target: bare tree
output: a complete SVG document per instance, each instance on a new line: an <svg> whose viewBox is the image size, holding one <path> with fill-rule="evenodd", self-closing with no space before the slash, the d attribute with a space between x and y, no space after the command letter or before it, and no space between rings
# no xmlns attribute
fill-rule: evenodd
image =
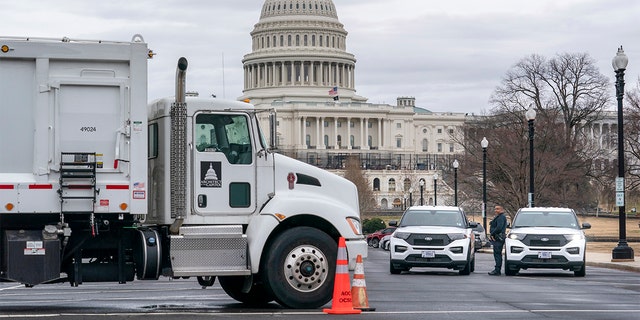
<svg viewBox="0 0 640 320"><path fill-rule="evenodd" d="M360 165L360 161L358 156L349 156L346 161L344 177L355 184L358 192L358 196L360 211L364 217L375 209L376 204L372 189L369 183L364 175Z"/></svg>
<svg viewBox="0 0 640 320"><path fill-rule="evenodd" d="M625 162L627 168L626 168L629 178L626 183L626 187L631 190L636 190L640 189L640 76L637 80L635 87L627 92L627 98L626 109L624 117L625 123L625 151L628 161Z"/></svg>
<svg viewBox="0 0 640 320"><path fill-rule="evenodd" d="M600 119L602 111L609 101L607 94L608 80L601 74L588 54L574 54L564 53L548 59L536 54L524 58L507 71L501 83L496 89L490 101L493 107L489 115L467 126L463 144L466 152L464 160L465 166L461 166L462 173L473 178L462 181L467 193L482 189L482 149L479 141L485 136L489 141L487 152L487 197L488 207L495 203L504 206L508 213L514 213L518 208L527 206L529 187L529 154L528 125L524 113L530 106L536 109L534 148L534 203L538 206L567 206L580 209L594 205L594 188L591 182L593 162L597 150L585 138L583 128Z"/></svg>
<svg viewBox="0 0 640 320"><path fill-rule="evenodd" d="M557 55L549 60L539 55L532 55L521 60L508 71L502 81L501 85L497 87L490 101L495 106L494 113L518 113L527 109L531 106L535 108L538 114L543 115L547 112L547 117L557 116L564 125L564 138L568 145L572 146L577 142L580 129L600 119L603 109L611 101L608 94L609 82L607 78L599 72L594 60L586 53L566 53Z"/></svg>

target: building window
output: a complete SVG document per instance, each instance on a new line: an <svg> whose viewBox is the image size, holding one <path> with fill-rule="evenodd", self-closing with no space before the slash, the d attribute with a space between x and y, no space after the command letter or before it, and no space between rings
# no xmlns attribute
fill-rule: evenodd
<svg viewBox="0 0 640 320"><path fill-rule="evenodd" d="M425 128L424 127L422 131L424 135L425 134L427 133L427 129Z"/></svg>
<svg viewBox="0 0 640 320"><path fill-rule="evenodd" d="M298 35L296 35L296 46L300 46L300 36Z"/></svg>
<svg viewBox="0 0 640 320"><path fill-rule="evenodd" d="M454 129L448 129L449 134L452 135L454 134Z"/></svg>
<svg viewBox="0 0 640 320"><path fill-rule="evenodd" d="M324 143L325 147L329 145L329 137L328 135L324 135Z"/></svg>
<svg viewBox="0 0 640 320"><path fill-rule="evenodd" d="M337 137L337 141L338 147L341 147L342 143L342 140L341 135L338 135Z"/></svg>
<svg viewBox="0 0 640 320"><path fill-rule="evenodd" d="M422 142L422 150L423 152L427 152L428 150L428 141L427 139L423 139Z"/></svg>
<svg viewBox="0 0 640 320"><path fill-rule="evenodd" d="M438 134L442 134L442 128L438 128L437 131Z"/></svg>
<svg viewBox="0 0 640 320"><path fill-rule="evenodd" d="M354 128L355 127L355 123L352 121L349 122L351 128Z"/></svg>
<svg viewBox="0 0 640 320"><path fill-rule="evenodd" d="M324 127L329 127L329 122L328 121L324 121L324 125L323 123Z"/></svg>
<svg viewBox="0 0 640 320"><path fill-rule="evenodd" d="M307 134L305 138L305 142L307 147L310 147L310 142L311 138L309 134Z"/></svg>
<svg viewBox="0 0 640 320"><path fill-rule="evenodd" d="M372 146L372 137L370 134L368 137L368 147L371 148Z"/></svg>
<svg viewBox="0 0 640 320"><path fill-rule="evenodd" d="M402 148L402 137L396 137L396 147L398 148Z"/></svg>
<svg viewBox="0 0 640 320"><path fill-rule="evenodd" d="M409 190L411 187L411 180L409 178L405 178L404 181L403 188L404 192L409 192Z"/></svg>
<svg viewBox="0 0 640 320"><path fill-rule="evenodd" d="M292 44L292 39L291 35L288 35L288 46L291 46Z"/></svg>
<svg viewBox="0 0 640 320"><path fill-rule="evenodd" d="M442 152L443 150L443 148L442 143L438 143L437 146L437 152Z"/></svg>
<svg viewBox="0 0 640 320"><path fill-rule="evenodd" d="M398 122L397 124L396 122L396 127L397 129L401 129L402 127L402 123Z"/></svg>
<svg viewBox="0 0 640 320"><path fill-rule="evenodd" d="M373 127L373 123L371 122L367 122L367 124L368 128L372 128Z"/></svg>
<svg viewBox="0 0 640 320"><path fill-rule="evenodd" d="M453 153L454 151L454 145L455 144L451 143L449 145L449 152Z"/></svg>
<svg viewBox="0 0 640 320"><path fill-rule="evenodd" d="M342 123L341 122L337 122L337 127L341 128L340 127L342 126Z"/></svg>
<svg viewBox="0 0 640 320"><path fill-rule="evenodd" d="M354 135L350 135L350 146L353 147L355 143L355 139Z"/></svg>
<svg viewBox="0 0 640 320"><path fill-rule="evenodd" d="M373 183L373 191L380 191L380 179L378 178L374 178Z"/></svg>
<svg viewBox="0 0 640 320"><path fill-rule="evenodd" d="M310 127L311 125L310 121L305 121L305 127Z"/></svg>
<svg viewBox="0 0 640 320"><path fill-rule="evenodd" d="M390 178L388 182L389 191L391 192L396 191L396 184L395 179L391 178Z"/></svg>

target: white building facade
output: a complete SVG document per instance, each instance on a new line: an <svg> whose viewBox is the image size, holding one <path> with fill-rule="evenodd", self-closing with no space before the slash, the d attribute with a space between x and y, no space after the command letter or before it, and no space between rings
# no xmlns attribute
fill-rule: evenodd
<svg viewBox="0 0 640 320"><path fill-rule="evenodd" d="M419 180L424 179L423 191L424 203L428 204L427 195L437 196L438 204L453 204L453 190L441 181L435 195L433 177L448 172L455 155L463 151L459 143L466 116L462 113L434 112L417 107L414 97L398 97L396 105L368 103L366 98L356 94L356 57L347 51L347 32L338 18L336 7L331 0L266 0L263 5L260 18L251 33L252 51L244 56L244 91L239 100L249 100L259 109L275 109L278 115L277 132L279 146L283 153L306 162L340 173L346 158L351 155L358 156L376 198L377 206L383 209L401 209L407 204L411 189L413 204L420 203Z"/></svg>

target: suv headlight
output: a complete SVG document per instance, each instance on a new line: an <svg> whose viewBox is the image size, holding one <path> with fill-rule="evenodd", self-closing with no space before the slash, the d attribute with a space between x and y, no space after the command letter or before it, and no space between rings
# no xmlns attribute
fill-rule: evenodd
<svg viewBox="0 0 640 320"><path fill-rule="evenodd" d="M447 234L447 235L452 241L459 240L467 238L467 235L464 233L449 233L451 234Z"/></svg>
<svg viewBox="0 0 640 320"><path fill-rule="evenodd" d="M584 234L568 234L563 236L568 240L566 241L580 240L585 239Z"/></svg>
<svg viewBox="0 0 640 320"><path fill-rule="evenodd" d="M399 232L397 231L393 233L393 237L405 240L408 239L411 234L412 233L406 232Z"/></svg>
<svg viewBox="0 0 640 320"><path fill-rule="evenodd" d="M518 233L509 233L508 237L509 239L518 240L523 240L526 236L526 234Z"/></svg>

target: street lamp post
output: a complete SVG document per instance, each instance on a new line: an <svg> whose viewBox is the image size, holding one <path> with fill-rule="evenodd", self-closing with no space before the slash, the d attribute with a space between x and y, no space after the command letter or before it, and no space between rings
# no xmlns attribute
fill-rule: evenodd
<svg viewBox="0 0 640 320"><path fill-rule="evenodd" d="M625 174L624 161L624 146L623 123L623 107L624 85L624 72L628 63L628 59L621 46L618 50L616 56L613 58L612 63L616 76L616 92L618 112L618 177L616 180L616 204L619 208L619 241L617 246L612 250L612 261L634 261L634 253L633 248L629 247L626 238L626 231L625 194L624 178Z"/></svg>
<svg viewBox="0 0 640 320"><path fill-rule="evenodd" d="M458 195L457 176L457 172L459 165L459 161L458 163L457 159L454 159L452 165L454 169L454 205L457 206L458 206Z"/></svg>
<svg viewBox="0 0 640 320"><path fill-rule="evenodd" d="M409 191L409 205L410 207L413 206L412 194L414 190L412 189L414 188L410 188Z"/></svg>
<svg viewBox="0 0 640 320"><path fill-rule="evenodd" d="M425 180L421 178L419 182L420 188L420 204L421 206L424 205L423 191L424 189Z"/></svg>
<svg viewBox="0 0 640 320"><path fill-rule="evenodd" d="M437 206L437 183L438 175L436 172L433 177L434 183L434 206Z"/></svg>
<svg viewBox="0 0 640 320"><path fill-rule="evenodd" d="M483 222L483 226L486 231L487 229L487 216L486 209L487 205L486 184L486 153L488 145L488 140L484 136L481 142L481 146L483 150L483 189L482 187L483 193L482 214Z"/></svg>
<svg viewBox="0 0 640 320"><path fill-rule="evenodd" d="M534 142L534 123L536 115L536 111L531 105L525 115L528 121L529 135L529 153L530 158L529 163L529 189L528 202L530 208L534 207Z"/></svg>

